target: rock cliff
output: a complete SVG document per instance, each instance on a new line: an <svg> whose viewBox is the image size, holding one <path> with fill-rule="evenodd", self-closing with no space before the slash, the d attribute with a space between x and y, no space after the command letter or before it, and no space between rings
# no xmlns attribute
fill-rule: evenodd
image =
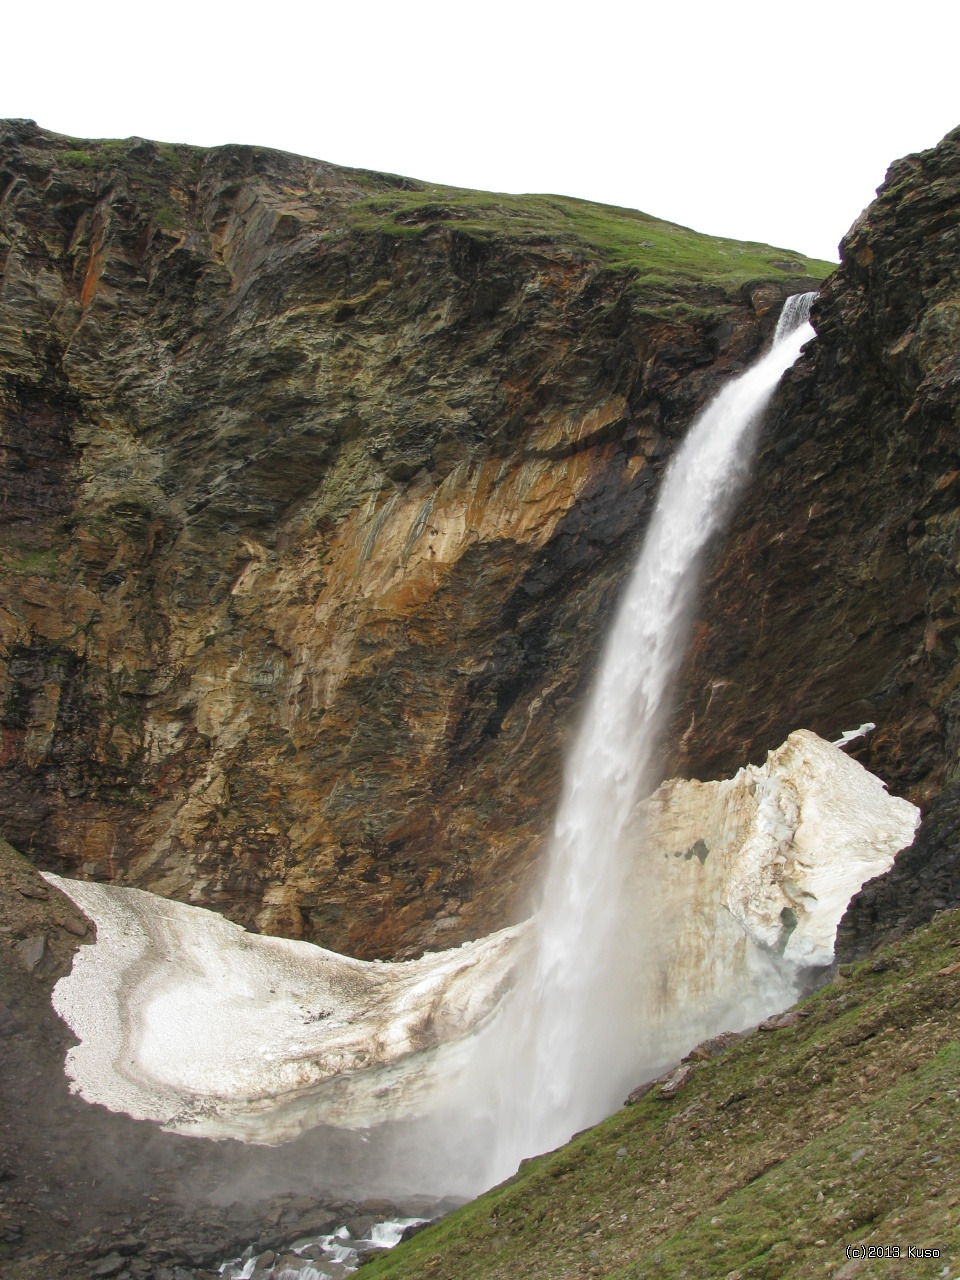
<svg viewBox="0 0 960 1280"><path fill-rule="evenodd" d="M524 914L534 859L556 798L562 747L620 582L641 536L661 469L698 406L759 350L785 294L814 286L827 267L759 246L716 240L638 214L552 197L504 197L446 189L248 147L205 150L142 141L79 143L18 120L0 126L0 625L2 729L0 831L43 867L72 876L126 883L215 908L242 924L364 956L401 956L483 934ZM933 360L939 330L916 340Z"/></svg>

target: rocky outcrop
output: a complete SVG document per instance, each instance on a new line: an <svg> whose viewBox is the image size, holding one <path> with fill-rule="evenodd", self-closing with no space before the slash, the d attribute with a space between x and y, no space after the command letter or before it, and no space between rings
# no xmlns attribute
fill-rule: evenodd
<svg viewBox="0 0 960 1280"><path fill-rule="evenodd" d="M142 141L83 143L10 121L0 131L0 494L0 702L2 709L0 829L43 867L77 877L124 882L211 907L246 925L363 956L402 955L479 935L518 918L558 788L560 753L621 579L634 554L663 465L697 407L759 348L786 293L811 286L825 268L774 251L706 238L640 215L554 198L485 197L242 146L203 150Z"/></svg>
<svg viewBox="0 0 960 1280"><path fill-rule="evenodd" d="M802 724L829 738L868 720L879 726L856 750L858 757L898 792L924 804L956 776L960 730L960 453L956 437L960 409L960 130L930 151L894 163L873 202L841 243L842 266L825 284L811 316L819 337L788 375L767 417L754 476L728 538L714 559L681 684L672 740L677 746L669 769L704 777L721 775L748 758L757 760L793 726Z"/></svg>

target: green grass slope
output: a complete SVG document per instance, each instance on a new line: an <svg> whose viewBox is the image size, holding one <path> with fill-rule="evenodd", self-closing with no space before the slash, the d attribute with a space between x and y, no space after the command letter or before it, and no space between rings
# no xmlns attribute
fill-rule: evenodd
<svg viewBox="0 0 960 1280"><path fill-rule="evenodd" d="M704 1064L673 1101L660 1101L653 1093L555 1152L526 1163L516 1176L363 1269L364 1280L512 1280L521 1275L544 1280L570 1280L581 1275L738 1280L819 1277L897 1280L960 1275L960 911L953 911L863 964L841 970L837 980L800 1004L795 1024L773 1032L756 1031L719 1058ZM857 1257L868 1250L887 1249L887 1257ZM922 1248L939 1251L939 1257L909 1255Z"/></svg>
<svg viewBox="0 0 960 1280"><path fill-rule="evenodd" d="M448 223L479 239L509 236L530 243L541 242L589 250L612 268L627 269L639 282L654 286L689 281L729 291L751 281L784 279L821 280L837 265L757 243L717 238L632 210L566 197L550 195L503 195L419 184L417 190L401 190L355 202L351 209L351 221L359 228L401 235L415 235L426 226Z"/></svg>

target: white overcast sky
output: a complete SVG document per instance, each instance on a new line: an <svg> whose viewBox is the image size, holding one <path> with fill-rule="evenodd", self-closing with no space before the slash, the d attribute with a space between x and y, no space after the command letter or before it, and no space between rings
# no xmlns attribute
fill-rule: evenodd
<svg viewBox="0 0 960 1280"><path fill-rule="evenodd" d="M831 0L702 3L698 0L539 2L517 0L468 5L447 1L290 4L167 0L151 5L109 0L93 5L52 3L7 5L0 26L4 47L0 116L29 117L48 128L80 137L145 137L207 145L242 141L454 185L513 192L548 191L629 206L715 234L758 240L835 260L838 240L873 194L891 159L932 145L960 122L960 7L955 0Z"/></svg>

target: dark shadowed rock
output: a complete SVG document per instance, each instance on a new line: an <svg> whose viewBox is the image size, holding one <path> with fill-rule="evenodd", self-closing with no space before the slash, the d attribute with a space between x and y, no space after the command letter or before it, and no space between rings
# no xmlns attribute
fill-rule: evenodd
<svg viewBox="0 0 960 1280"><path fill-rule="evenodd" d="M431 1224L427 1221L410 1223L402 1229L400 1236L400 1243L412 1238Z"/></svg>
<svg viewBox="0 0 960 1280"><path fill-rule="evenodd" d="M837 930L836 960L841 963L863 958L874 948L904 935L912 929L931 920L938 911L960 905L960 783L954 783L942 791L927 807L912 845L899 854L890 872L867 883L851 901Z"/></svg>
<svg viewBox="0 0 960 1280"><path fill-rule="evenodd" d="M104 1280L108 1277L116 1276L126 1266L126 1259L118 1252L114 1252L90 1264L89 1275L100 1280Z"/></svg>

